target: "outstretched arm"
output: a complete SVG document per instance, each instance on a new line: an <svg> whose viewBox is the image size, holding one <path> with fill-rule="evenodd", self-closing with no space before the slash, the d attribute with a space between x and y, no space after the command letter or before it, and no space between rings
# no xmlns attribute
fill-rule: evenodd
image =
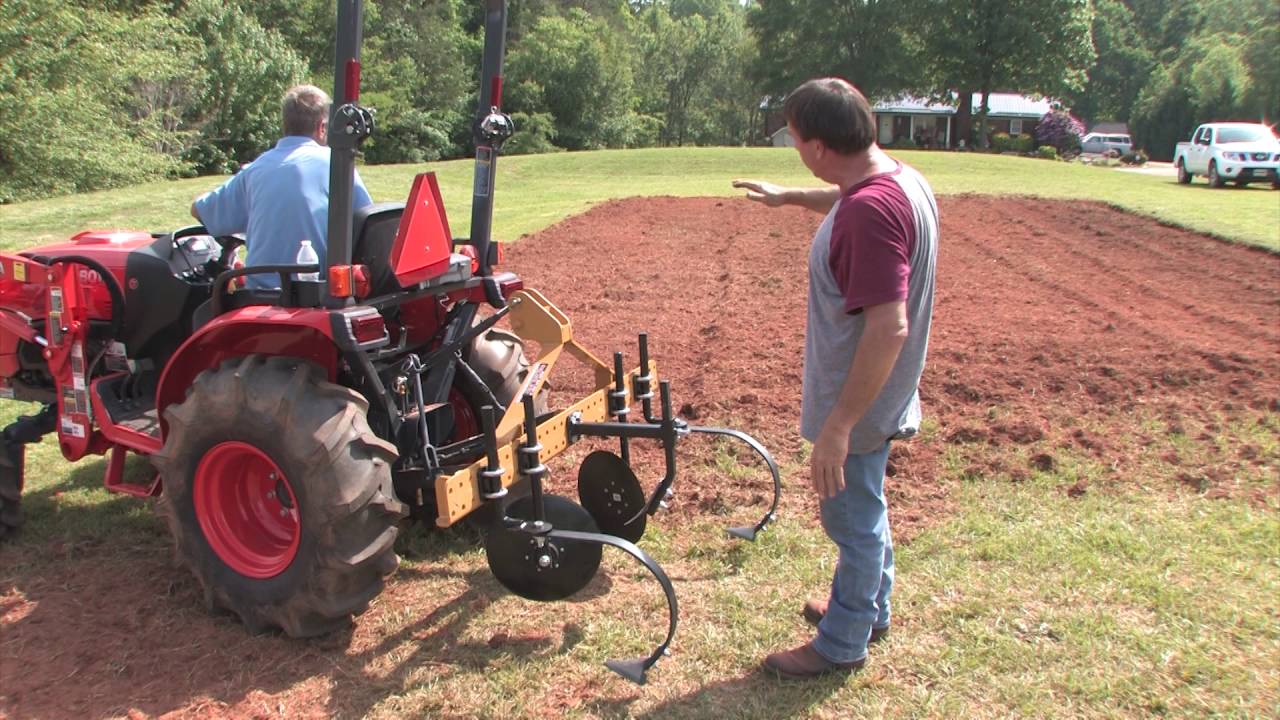
<svg viewBox="0 0 1280 720"><path fill-rule="evenodd" d="M745 179L736 179L732 181L733 187L747 189L747 198L770 207L778 207L784 205L798 205L823 214L828 213L839 198L839 188L835 186L820 188L801 188L785 187L759 180Z"/></svg>

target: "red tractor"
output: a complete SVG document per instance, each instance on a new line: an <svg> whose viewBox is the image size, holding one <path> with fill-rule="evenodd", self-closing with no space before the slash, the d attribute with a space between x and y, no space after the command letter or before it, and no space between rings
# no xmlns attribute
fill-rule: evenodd
<svg viewBox="0 0 1280 720"><path fill-rule="evenodd" d="M488 517L485 545L490 567L503 586L528 599L553 600L572 596L594 577L605 545L623 550L650 569L666 594L670 614L666 638L649 657L607 665L639 683L673 640L677 619L675 592L662 569L638 546L648 518L666 503L676 474L676 442L692 432L732 436L760 454L774 478L774 504L758 523L729 532L751 540L775 517L780 489L777 467L759 442L731 429L693 427L673 415L669 386L658 382L641 334L639 367L626 372L620 352L606 365L576 343L564 313L510 272L497 272L490 233L496 160L513 124L500 109L506 0L487 0L483 83L475 127L476 157L471 239L452 238L433 175L418 176L406 203L380 204L349 214L356 150L373 129L372 112L358 104L362 0L339 2L335 103L330 122L332 168L326 264L234 267L238 237L212 237L200 226L167 233L83 232L63 243L0 256L0 395L44 404L37 414L18 419L0 434L0 538L18 529L25 446L54 431L67 460L107 453L106 489L158 500L180 557L201 583L208 606L234 612L253 632L278 628L292 636L314 636L342 626L367 608L399 563L393 545L404 520L413 514L446 528L466 518ZM583 437L617 437L621 454L596 450L578 469L579 501L543 493L546 462ZM544 390L551 370L565 351L594 368L595 392L549 411ZM630 468L628 442L655 439L665 449L666 474L647 494ZM130 452L149 457L157 473L148 485L125 482L125 461ZM258 272L279 276L280 290L239 288L239 278ZM522 337L539 345L531 364L525 357ZM516 334L495 327L505 317ZM628 423L634 404L644 417Z"/></svg>

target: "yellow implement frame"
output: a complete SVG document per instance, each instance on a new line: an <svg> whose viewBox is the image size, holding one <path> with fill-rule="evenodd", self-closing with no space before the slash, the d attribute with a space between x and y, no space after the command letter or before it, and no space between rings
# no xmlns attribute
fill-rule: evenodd
<svg viewBox="0 0 1280 720"><path fill-rule="evenodd" d="M571 415L578 413L582 422L594 423L612 420L608 413L608 393L614 389L613 369L574 341L571 324L566 315L535 290L528 289L517 292L509 300L511 309L508 315L512 328L524 341L537 343L539 351L522 388L497 424L498 458L504 472L500 481L505 489L517 480L517 452L523 441L524 415L523 404L517 400L529 393L535 397L565 350L594 370L594 391L585 398L562 410L538 425L538 442L543 446L538 459L543 465L569 447L568 422ZM487 458L481 458L467 467L448 475L440 475L436 481L438 516L436 522L439 527L451 526L484 503L480 490L480 472L487 467ZM640 372L638 367L625 375L624 381L628 405L635 400L631 379ZM657 388L655 364L650 361L651 388Z"/></svg>

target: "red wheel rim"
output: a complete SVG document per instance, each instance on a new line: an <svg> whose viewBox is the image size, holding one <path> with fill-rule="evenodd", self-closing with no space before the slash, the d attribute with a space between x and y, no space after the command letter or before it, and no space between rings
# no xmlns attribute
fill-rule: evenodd
<svg viewBox="0 0 1280 720"><path fill-rule="evenodd" d="M449 401L452 407L454 418L453 433L449 440L453 442L463 440L478 435L481 431L476 413L469 402L457 388L452 387L449 394Z"/></svg>
<svg viewBox="0 0 1280 720"><path fill-rule="evenodd" d="M220 559L236 572L249 577L263 579L273 577L284 571L295 557L300 539L300 524L297 500L285 475L265 453L250 444L237 441L227 441L214 446L205 454L196 470L193 493L196 516L210 546Z"/></svg>

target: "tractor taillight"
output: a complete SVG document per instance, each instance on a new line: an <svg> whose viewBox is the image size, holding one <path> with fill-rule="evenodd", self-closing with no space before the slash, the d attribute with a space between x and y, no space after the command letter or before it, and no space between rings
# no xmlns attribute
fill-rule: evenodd
<svg viewBox="0 0 1280 720"><path fill-rule="evenodd" d="M455 248L455 252L469 257L471 260L472 274L479 273L479 258L477 248L473 245L467 244L463 244ZM493 242L490 246L491 249L490 254L492 261L491 266L501 265L505 259L505 252L501 243Z"/></svg>
<svg viewBox="0 0 1280 720"><path fill-rule="evenodd" d="M493 107L501 107L502 103L503 84L503 80L502 76L493 76L491 83L491 92L490 105Z"/></svg>
<svg viewBox="0 0 1280 720"><path fill-rule="evenodd" d="M358 344L362 345L382 340L387 336L386 327L381 315L371 314L349 319L352 334Z"/></svg>
<svg viewBox="0 0 1280 720"><path fill-rule="evenodd" d="M345 91L346 97L344 101L349 103L353 103L358 101L360 93L360 86L361 66L359 61L354 59L349 59L346 64L345 69Z"/></svg>
<svg viewBox="0 0 1280 720"><path fill-rule="evenodd" d="M352 297L363 298L368 296L371 291L371 287L368 269L365 265L343 265L329 267L328 276L330 294L335 297Z"/></svg>

